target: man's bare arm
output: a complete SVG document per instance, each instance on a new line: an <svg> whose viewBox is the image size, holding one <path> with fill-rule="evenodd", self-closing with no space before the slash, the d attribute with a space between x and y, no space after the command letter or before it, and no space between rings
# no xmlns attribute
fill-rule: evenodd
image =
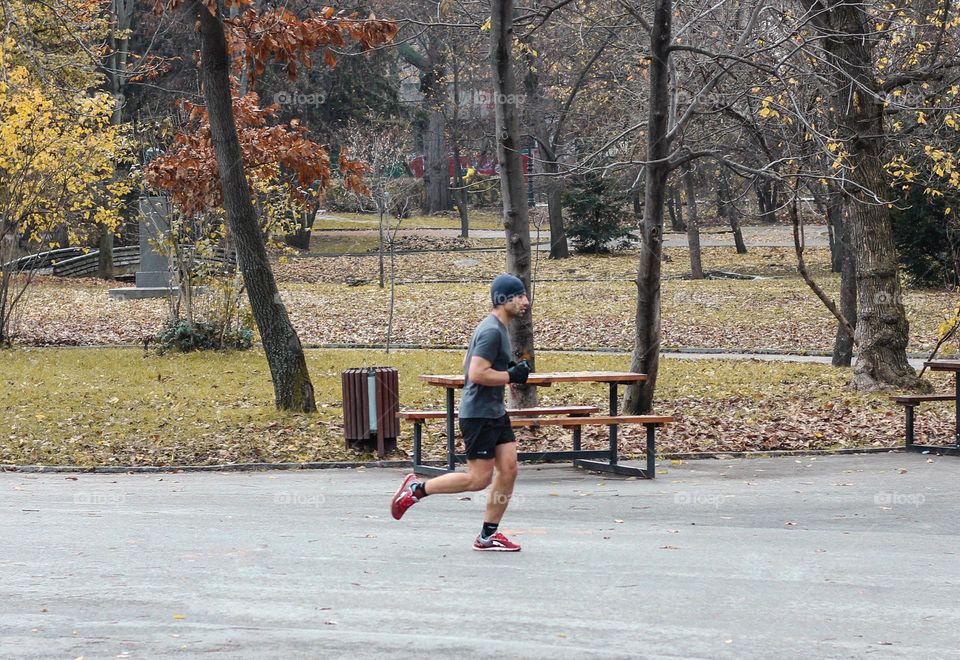
<svg viewBox="0 0 960 660"><path fill-rule="evenodd" d="M468 377L470 381L479 385L488 386L495 386L506 385L509 381L509 376L508 372L495 370L490 362L484 358L477 356L472 356L469 367L468 373Z"/></svg>

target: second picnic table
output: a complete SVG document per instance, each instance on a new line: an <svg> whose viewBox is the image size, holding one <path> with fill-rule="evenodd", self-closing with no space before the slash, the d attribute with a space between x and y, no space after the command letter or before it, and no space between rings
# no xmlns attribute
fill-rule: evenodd
<svg viewBox="0 0 960 660"><path fill-rule="evenodd" d="M648 425L648 452L646 469L619 465L618 440L618 423L610 423L609 428L609 451L581 450L577 446L573 452L561 452L566 456L573 458L575 465L589 469L620 474L652 478L654 461L652 447L653 424ZM563 372L530 373L526 385L548 386L558 383L606 383L609 387L609 415L615 418L618 414L618 385L636 383L646 381L646 374L632 372L597 371ZM418 472L437 474L455 470L456 461L455 446L455 390L464 388L465 376L461 374L448 375L420 375L421 379L431 385L446 388L446 406L447 464L446 469L416 464ZM605 453L608 461L587 460L600 457ZM549 424L549 420L543 420L543 424ZM419 457L415 457L415 463L419 463ZM671 418L662 418L667 422ZM583 422L589 423L586 417Z"/></svg>

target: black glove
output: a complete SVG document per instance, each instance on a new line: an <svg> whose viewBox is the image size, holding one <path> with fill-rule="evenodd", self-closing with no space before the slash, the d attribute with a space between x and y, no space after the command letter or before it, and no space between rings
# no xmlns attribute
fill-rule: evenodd
<svg viewBox="0 0 960 660"><path fill-rule="evenodd" d="M523 360L518 363L510 362L508 370L509 380L510 383L518 383L522 384L527 382L528 377L531 372L530 366L527 360Z"/></svg>

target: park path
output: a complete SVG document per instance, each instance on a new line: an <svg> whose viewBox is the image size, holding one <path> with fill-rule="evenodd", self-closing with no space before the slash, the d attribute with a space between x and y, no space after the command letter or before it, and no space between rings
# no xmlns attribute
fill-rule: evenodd
<svg viewBox="0 0 960 660"><path fill-rule="evenodd" d="M960 641L957 563L960 531L955 499L958 458L891 454L663 462L654 481L604 478L563 466L524 465L504 529L524 546L520 554L479 554L469 548L483 518L484 496L433 496L411 509L400 523L389 518L388 503L404 472L384 469L279 472L79 475L1 473L0 598L5 605L0 635L1 657L318 657L524 657L528 658L637 657L660 658L878 657L959 658Z"/></svg>
<svg viewBox="0 0 960 660"><path fill-rule="evenodd" d="M779 247L792 248L794 244L791 226L748 226L742 228L744 240L748 247ZM718 228L708 228L701 231L701 247L735 247L732 232ZM826 226L806 225L804 229L805 245L809 248L829 248L829 236ZM454 238L460 236L459 229L401 229L397 233L398 237L421 236ZM350 230L316 230L312 233L316 236L337 236L346 233L353 236L363 235L370 236L378 236L377 229L352 229ZM688 247L686 233L666 232L664 236L664 247ZM502 239L504 235L501 230L475 229L470 232L470 237L480 239ZM540 249L549 249L550 231L541 231L539 237L541 242ZM362 221L338 216L322 216L328 218L363 225ZM531 236L535 242L537 236L536 231L532 229ZM635 235L640 236L636 230Z"/></svg>

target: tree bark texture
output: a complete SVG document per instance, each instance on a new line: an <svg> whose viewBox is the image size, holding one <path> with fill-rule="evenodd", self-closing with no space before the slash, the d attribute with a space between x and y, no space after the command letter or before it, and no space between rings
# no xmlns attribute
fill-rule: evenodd
<svg viewBox="0 0 960 660"><path fill-rule="evenodd" d="M550 259L557 259L569 258L570 254L562 212L563 180L555 176L559 169L551 154L548 160L544 162L544 170L552 176L548 180L547 196L549 225L551 237L550 250Z"/></svg>
<svg viewBox="0 0 960 660"><path fill-rule="evenodd" d="M687 205L687 229L688 247L691 265L691 279L704 279L704 273L702 265L702 255L698 222L698 215L695 180L694 169L688 166L683 175Z"/></svg>
<svg viewBox="0 0 960 660"><path fill-rule="evenodd" d="M444 82L443 51L437 37L430 35L427 50L427 70L421 72L421 89L428 118L423 136L425 193L424 211L427 215L448 210L451 206L449 183L449 155L445 137L446 119L443 110L447 92Z"/></svg>
<svg viewBox="0 0 960 660"><path fill-rule="evenodd" d="M232 106L229 76L230 64L222 22L197 1L191 5L200 25L203 88L217 161L228 225L235 241L239 264L253 314L258 327L274 385L276 406L280 409L302 412L316 412L313 386L310 380L301 343L281 300L267 255L263 233L259 225L245 174Z"/></svg>
<svg viewBox="0 0 960 660"><path fill-rule="evenodd" d="M873 45L869 35L872 29L867 7L863 3L830 0L828 13L821 12L814 24L825 38L825 47L832 59L838 134L848 152L849 180L846 190L849 201L847 220L851 223L851 243L856 253L857 306L856 341L858 352L851 385L858 389L912 389L925 387L906 359L909 327L903 304L890 212L885 201L889 189L882 161L885 138L882 101L873 72Z"/></svg>
<svg viewBox="0 0 960 660"><path fill-rule="evenodd" d="M857 307L857 296L855 254L850 245L850 223L842 221L843 204L841 195L838 211L839 226L843 229L843 233L838 236L837 246L840 253L841 259L840 312L856 329ZM851 366L853 355L853 338L839 322L838 324L832 358L832 365L838 367L847 367Z"/></svg>
<svg viewBox="0 0 960 660"><path fill-rule="evenodd" d="M663 246L664 209L669 169L666 159L669 154L668 119L670 104L668 61L671 36L672 0L655 0L653 21L651 27L651 46L649 76L649 103L648 116L644 218L639 268L636 282L638 293L635 321L635 344L631 361L631 371L647 374L647 380L641 384L633 384L627 388L623 408L626 413L643 414L652 410L658 372L661 336L661 265Z"/></svg>
<svg viewBox="0 0 960 660"><path fill-rule="evenodd" d="M718 212L727 219L733 232L737 254L747 254L748 250L743 237L740 222L740 210L733 199L729 179L729 174L725 169L719 173L718 182L718 191L717 195L718 203Z"/></svg>
<svg viewBox="0 0 960 660"><path fill-rule="evenodd" d="M525 185L521 166L519 114L516 78L511 55L514 41L513 26L514 0L494 0L492 7L491 38L491 60L494 84L497 152L499 161L504 223L507 245L507 270L522 280L529 293L531 283L531 254L529 221ZM534 366L532 305L524 315L511 323L509 329L515 358L525 358ZM514 404L519 407L531 407L536 405L536 391L535 387L517 386L512 388Z"/></svg>

